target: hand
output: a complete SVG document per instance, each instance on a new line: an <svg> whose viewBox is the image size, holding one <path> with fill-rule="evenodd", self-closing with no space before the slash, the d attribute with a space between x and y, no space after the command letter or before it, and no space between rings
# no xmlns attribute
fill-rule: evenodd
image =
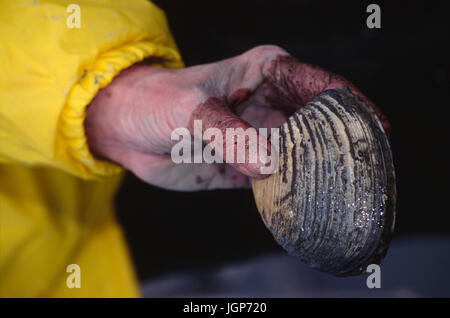
<svg viewBox="0 0 450 318"><path fill-rule="evenodd" d="M323 90L346 86L354 93L365 99L374 107L387 131L390 125L380 111L353 85L344 79L321 69L299 62L282 49L275 46L261 46L250 50L241 55L214 63L174 70L164 69L138 64L122 72L106 87L100 90L87 109L85 128L90 149L95 156L120 164L148 183L165 188L184 191L205 189L249 187L249 177L258 178L266 177L259 172L264 162L237 164L175 164L170 157L171 150L176 141L171 141L171 133L175 128L186 127L193 133L193 120L202 120L203 129L214 127L223 131L227 128L273 128L278 127L294 112ZM224 139L224 151L229 146ZM264 141L269 149L271 143Z"/></svg>

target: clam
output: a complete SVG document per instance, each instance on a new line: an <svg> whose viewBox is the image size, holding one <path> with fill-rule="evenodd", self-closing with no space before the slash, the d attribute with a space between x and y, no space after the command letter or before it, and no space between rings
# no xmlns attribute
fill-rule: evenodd
<svg viewBox="0 0 450 318"><path fill-rule="evenodd" d="M319 94L310 102L291 116L280 128L279 157L279 167L276 173L263 180L253 180L252 185L257 208L266 226L272 233L276 241L290 254L298 257L310 266L321 271L339 276L356 275L364 272L369 264L379 264L386 253L394 230L396 190L394 166L388 138L379 119L369 104L345 87L326 91Z"/></svg>

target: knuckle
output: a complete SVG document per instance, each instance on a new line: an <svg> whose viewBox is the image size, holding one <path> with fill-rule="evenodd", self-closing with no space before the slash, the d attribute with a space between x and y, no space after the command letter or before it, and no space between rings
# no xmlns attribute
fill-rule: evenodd
<svg viewBox="0 0 450 318"><path fill-rule="evenodd" d="M255 47L248 51L246 52L253 57L257 57L274 56L281 54L283 55L287 55L289 53L280 47L275 45L261 45Z"/></svg>

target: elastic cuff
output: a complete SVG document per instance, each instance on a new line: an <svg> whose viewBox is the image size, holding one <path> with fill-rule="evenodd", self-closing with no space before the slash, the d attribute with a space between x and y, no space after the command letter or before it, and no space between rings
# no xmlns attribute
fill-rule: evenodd
<svg viewBox="0 0 450 318"><path fill-rule="evenodd" d="M103 176L108 176L116 174L122 170L120 166L106 161L95 159L89 150L84 129L85 109L100 89L108 85L119 72L144 59L150 57L159 58L161 66L169 68L177 68L183 66L180 56L176 50L172 48L155 44L148 41L141 41L117 48L99 55L91 67L86 68L78 81L72 88L69 93L61 113L58 127L59 131L55 147L56 155L64 165L65 169L83 178L94 179Z"/></svg>

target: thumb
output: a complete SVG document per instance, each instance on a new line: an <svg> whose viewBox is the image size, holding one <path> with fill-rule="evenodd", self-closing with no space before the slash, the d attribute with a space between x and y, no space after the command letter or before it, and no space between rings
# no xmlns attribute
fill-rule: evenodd
<svg viewBox="0 0 450 318"><path fill-rule="evenodd" d="M252 178L263 178L268 176L268 172L267 166L270 166L274 152L271 145L266 136L259 134L257 130L248 123L240 118L229 109L224 100L212 97L198 106L192 114L191 121L191 128L195 128L194 132L202 128L202 141L209 144L223 158L224 162L230 165L240 172Z"/></svg>

